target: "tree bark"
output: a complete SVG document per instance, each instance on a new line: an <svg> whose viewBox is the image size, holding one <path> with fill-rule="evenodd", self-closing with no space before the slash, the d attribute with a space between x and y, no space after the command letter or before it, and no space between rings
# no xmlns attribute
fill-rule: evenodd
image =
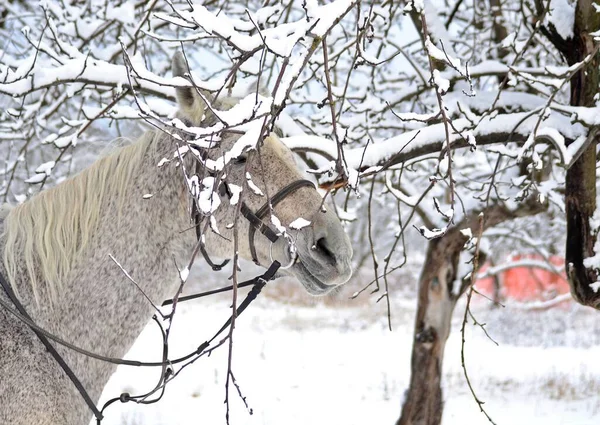
<svg viewBox="0 0 600 425"><path fill-rule="evenodd" d="M425 263L419 281L418 305L415 323L413 347L411 363L411 380L397 425L431 425L440 423L443 409L443 403L441 387L441 376L444 348L450 329L451 318L457 298L452 291L461 250L466 238L458 232L450 232L443 237L429 242Z"/></svg>
<svg viewBox="0 0 600 425"><path fill-rule="evenodd" d="M567 172L565 198L567 229L566 256L567 272L573 298L582 304L600 309L600 293L595 292L590 285L598 281L598 270L584 267L584 259L594 255L594 247L597 236L597 229L592 229L590 221L596 209L596 159L597 137L593 136L590 144L580 157ZM569 65L580 62L594 51L594 42L590 33L600 29L600 16L596 13L591 0L579 0L576 7L574 31L574 37L568 42L569 48L563 51ZM575 106L594 106L600 80L600 57L597 53L590 62L574 75L571 81L570 94L570 105Z"/></svg>
<svg viewBox="0 0 600 425"><path fill-rule="evenodd" d="M480 228L480 218L478 210L447 232L443 237L430 241L419 281L418 303L415 323L411 367L411 377L400 417L395 425L440 425L443 411L443 397L441 385L444 348L449 335L452 315L457 301L470 285L470 279L457 280L458 261L467 238L461 233L461 229L470 228L473 235L479 236ZM486 210L483 223L483 229L492 227L504 221L518 217L536 214L544 210L545 206L538 203L534 196L524 203L518 211L511 211L500 205L495 205ZM453 288L458 281L461 288Z"/></svg>

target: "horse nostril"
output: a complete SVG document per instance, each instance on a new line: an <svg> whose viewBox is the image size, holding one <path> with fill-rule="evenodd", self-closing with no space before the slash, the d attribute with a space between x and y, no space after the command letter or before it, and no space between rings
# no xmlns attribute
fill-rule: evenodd
<svg viewBox="0 0 600 425"><path fill-rule="evenodd" d="M312 248L316 251L332 263L332 264L336 264L337 260L335 254L331 251L327 245L327 242L325 237L321 237L323 238L318 239L316 243Z"/></svg>

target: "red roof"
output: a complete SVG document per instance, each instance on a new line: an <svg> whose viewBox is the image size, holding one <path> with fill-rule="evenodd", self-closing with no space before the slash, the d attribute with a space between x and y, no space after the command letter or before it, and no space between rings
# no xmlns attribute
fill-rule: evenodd
<svg viewBox="0 0 600 425"><path fill-rule="evenodd" d="M548 262L557 268L558 273L551 271L546 268L535 267L535 263L541 263L545 260L539 255L514 255L501 264L503 269L505 265L512 263L521 264L521 266L510 267L496 275L499 280L501 300L513 300L522 302L550 300L561 294L569 293L570 289L564 269L564 258L557 256L552 256ZM477 280L475 286L478 291L493 299L494 293L494 277L488 277ZM480 275L490 268L490 264L486 263L480 270ZM522 266L528 262L532 263L531 266Z"/></svg>

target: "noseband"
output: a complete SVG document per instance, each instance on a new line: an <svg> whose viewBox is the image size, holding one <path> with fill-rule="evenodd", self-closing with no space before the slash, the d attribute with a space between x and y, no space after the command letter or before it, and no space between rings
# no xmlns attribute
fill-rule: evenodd
<svg viewBox="0 0 600 425"><path fill-rule="evenodd" d="M287 197L303 187L308 187L315 188L314 184L310 181L302 179L292 182L283 188L267 201L256 213L252 213L244 202L241 206L241 213L251 224L248 234L250 251L254 262L259 266L254 239L257 229L271 241L271 245L277 241L281 234L276 233L268 226L264 224L263 220L268 213L270 211ZM289 244L290 262L288 265L280 267L283 269L289 268L296 261L296 249L292 240L288 239Z"/></svg>
<svg viewBox="0 0 600 425"><path fill-rule="evenodd" d="M301 179L293 182L287 185L280 190L259 208L255 213L242 201L240 208L241 215L248 220L250 224L248 235L248 241L252 259L255 264L261 265L258 259L255 243L255 235L257 230L270 240L271 244L271 261L273 261L272 254L272 250L273 244L283 235L271 229L263 220L272 209L287 197L303 187L308 187L315 188L314 184L310 180ZM203 217L194 202L192 208L192 214L194 219L198 240L202 241L202 231L200 223ZM286 269L290 267L295 263L297 255L295 244L289 236L285 235L288 242L288 252L290 255L290 262L286 265L279 268ZM202 242L200 244L201 252L208 264L216 271L222 269L230 260L226 260L220 264L215 264L210 258ZM230 200L233 195L226 182L222 182L218 189L221 196L226 195Z"/></svg>

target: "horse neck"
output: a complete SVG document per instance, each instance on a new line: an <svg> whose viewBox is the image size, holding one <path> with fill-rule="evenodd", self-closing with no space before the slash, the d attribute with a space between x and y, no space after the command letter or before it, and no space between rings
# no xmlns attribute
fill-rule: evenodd
<svg viewBox="0 0 600 425"><path fill-rule="evenodd" d="M120 199L110 197L102 204L96 228L87 245L73 264L66 278L59 296L52 304L43 299L37 305L24 271L17 278L17 288L23 303L38 324L65 339L85 349L105 355L120 358L124 356L150 318L153 308L141 293L140 289L158 306L165 297L172 296L179 281L179 275L175 263L183 267L182 261L195 243L195 234L188 218L186 194L181 168L172 162L159 168L157 164L163 157L172 158L175 147L166 140L154 139L150 143L141 159L141 163L124 188L128 193ZM91 360L61 347L56 347L96 401L114 369L112 365ZM112 260L111 255L139 285L140 290L132 283L122 269ZM161 342L157 341L156 349L158 357L161 349Z"/></svg>

